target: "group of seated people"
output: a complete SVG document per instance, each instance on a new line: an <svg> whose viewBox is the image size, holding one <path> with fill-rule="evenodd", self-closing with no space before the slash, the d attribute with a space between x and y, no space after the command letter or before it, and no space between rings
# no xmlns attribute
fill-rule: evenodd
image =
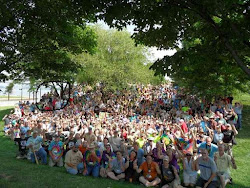
<svg viewBox="0 0 250 188"><path fill-rule="evenodd" d="M238 133L236 127L238 123L236 110L225 101L219 101L215 104L211 104L204 107L198 105L198 100L188 103L189 97L182 99L172 99L175 91L162 87L137 89L138 95L127 94L138 107L130 106L124 95L119 96L112 101L98 100L101 96L101 91L94 95L90 93L86 94L86 101L82 104L71 104L71 107L56 112L31 112L27 115L19 112L20 108L16 107L15 112L5 117L6 124L5 131L19 146L18 158L28 158L34 163L50 164L48 166L65 166L67 172L71 174L81 174L85 176L90 176L108 178L118 181L124 179L129 182L140 183L148 187L156 186L167 187L206 187L211 188L220 186L224 188L229 183L233 183L230 174L230 168L237 168L233 155L232 148L236 143L235 137ZM99 101L100 108L104 109L106 104L114 102L113 108L103 117L92 105L91 100ZM124 108L116 107L124 105L128 108L125 112ZM193 105L187 110L182 108L188 105ZM197 115L197 109L204 112ZM153 98L151 93L157 93Z"/></svg>

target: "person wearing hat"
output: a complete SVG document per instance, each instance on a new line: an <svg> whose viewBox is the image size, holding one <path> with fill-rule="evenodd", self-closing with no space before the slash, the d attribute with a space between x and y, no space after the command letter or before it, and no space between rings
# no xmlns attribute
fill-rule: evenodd
<svg viewBox="0 0 250 188"><path fill-rule="evenodd" d="M28 137L25 137L25 132L21 132L20 137L21 138L15 138L14 141L18 143L19 149L18 153L16 158L18 159L22 159L26 157L27 153L26 142L27 144Z"/></svg>
<svg viewBox="0 0 250 188"><path fill-rule="evenodd" d="M66 153L65 158L65 167L68 173L75 175L79 173L82 173L83 169L83 162L82 164L83 157L82 153L79 150L79 144L77 143L75 143L73 147Z"/></svg>
<svg viewBox="0 0 250 188"><path fill-rule="evenodd" d="M182 156L183 168L183 175L184 183L185 187L191 186L192 187L195 185L197 177L197 172L193 170L192 165L194 162L194 158L192 152L187 152L186 154Z"/></svg>
<svg viewBox="0 0 250 188"><path fill-rule="evenodd" d="M54 139L50 144L48 148L49 153L50 157L49 162L49 166L54 167L52 166L58 165L56 166L62 167L63 165L63 158L62 160L63 152L63 144L60 140L60 135L56 134L54 137Z"/></svg>
<svg viewBox="0 0 250 188"><path fill-rule="evenodd" d="M47 164L47 154L43 147L42 148L42 144L45 139L45 133L43 130L43 138L40 136L38 136L38 132L37 131L33 131L33 133L32 137L31 137L27 140L27 144L26 144L28 148L32 149L31 160L34 164L36 162L34 153L35 151L36 156L40 158L41 158L42 162L42 164Z"/></svg>
<svg viewBox="0 0 250 188"><path fill-rule="evenodd" d="M144 146L144 153L147 154L148 154L152 155L152 153L154 146L155 145L153 141L154 141L154 138L153 137L149 137L148 140Z"/></svg>
<svg viewBox="0 0 250 188"><path fill-rule="evenodd" d="M170 161L168 156L164 156L163 158L163 162L161 166L161 177L162 175L161 182L162 188L172 188L183 187L180 184L180 179L176 168L170 164L169 163Z"/></svg>
<svg viewBox="0 0 250 188"><path fill-rule="evenodd" d="M99 150L97 148L96 150L97 144L98 143L92 142L89 146L84 155L83 162L84 160L84 168L83 175L86 176L91 174L95 177L97 177L99 176L100 166L101 158L101 154Z"/></svg>
<svg viewBox="0 0 250 188"><path fill-rule="evenodd" d="M74 136L75 132L71 131L68 138L67 139L64 144L66 145L66 152L70 150L74 145L77 141L75 137Z"/></svg>

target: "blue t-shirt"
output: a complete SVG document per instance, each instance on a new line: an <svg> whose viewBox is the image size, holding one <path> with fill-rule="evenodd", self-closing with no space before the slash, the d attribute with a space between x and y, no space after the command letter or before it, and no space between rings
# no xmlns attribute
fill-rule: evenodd
<svg viewBox="0 0 250 188"><path fill-rule="evenodd" d="M49 146L48 149L48 150L52 152L53 156L58 157L60 156L63 151L63 143L61 141L57 142L56 141L52 141Z"/></svg>
<svg viewBox="0 0 250 188"><path fill-rule="evenodd" d="M33 145L33 149L36 151L38 151L42 146L41 145L43 141L42 137L38 136L35 138L32 136L28 139L26 146L28 146L32 144Z"/></svg>
<svg viewBox="0 0 250 188"><path fill-rule="evenodd" d="M218 150L218 146L214 144L211 143L211 146L208 146L206 142L204 142L200 144L199 149L206 149L208 151L209 155L209 158L210 156L213 160L215 152L219 151Z"/></svg>
<svg viewBox="0 0 250 188"><path fill-rule="evenodd" d="M29 129L30 131L30 128L28 127L22 126L21 128L21 132L25 133L25 135ZM26 135L26 136L27 136L28 135Z"/></svg>
<svg viewBox="0 0 250 188"><path fill-rule="evenodd" d="M119 174L123 173L122 168L122 166L126 165L125 164L125 160L123 157L122 162L118 162L117 158L116 158L114 159L113 159L111 163L112 167L112 169L115 173Z"/></svg>

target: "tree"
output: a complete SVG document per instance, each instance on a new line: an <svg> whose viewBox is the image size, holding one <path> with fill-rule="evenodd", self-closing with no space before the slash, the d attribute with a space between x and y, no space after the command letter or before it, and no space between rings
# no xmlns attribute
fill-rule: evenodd
<svg viewBox="0 0 250 188"><path fill-rule="evenodd" d="M9 84L5 89L5 93L9 94L8 95L8 100L9 102L9 97L10 95L13 91L14 84L15 83L11 82Z"/></svg>
<svg viewBox="0 0 250 188"><path fill-rule="evenodd" d="M194 39L198 38L202 40L209 41L215 46L221 50L227 52L226 58L228 63L232 59L241 69L244 73L250 76L250 65L249 54L250 42L249 40L250 24L249 1L233 0L229 1L223 0L205 0L201 1L193 0L155 0L149 1L145 0L137 1L128 1L102 0L94 5L92 9L98 12L98 18L102 19L111 26L114 26L120 29L129 24L135 25L135 32L134 37L138 43L143 43L150 46L156 46L162 49L179 48L179 43L187 39Z"/></svg>
<svg viewBox="0 0 250 188"><path fill-rule="evenodd" d="M243 74L241 69L232 61L229 61L226 56L228 52L221 48L219 48L208 41L198 39L190 40L192 39L183 41L183 48L179 50L177 54L171 57L166 57L161 60L158 60L151 68L156 70L157 74L163 74L167 73L178 85L183 87L190 93L202 96L206 96L206 98L211 99L215 96L226 96L234 93L236 89L238 90L245 91L245 92L249 90L249 80L246 74Z"/></svg>
<svg viewBox="0 0 250 188"><path fill-rule="evenodd" d="M130 33L125 31L109 30L104 30L99 26L95 26L94 29L97 34L97 48L96 53L92 55L88 54L83 54L76 56L76 61L80 62L83 66L82 70L78 75L78 83L86 82L91 85L101 82L106 85L106 89L114 90L128 87L127 83L128 84L139 83L144 83L159 84L163 80L163 76L154 77L154 71L148 69L152 65L147 58L148 50L149 49L142 45L135 46L134 40L130 38Z"/></svg>
<svg viewBox="0 0 250 188"><path fill-rule="evenodd" d="M48 79L53 79L52 77L59 79L63 79L72 74L77 68L77 65L70 60L72 55L81 53L85 51L93 54L96 43L94 34L86 25L87 20L95 20L95 18L91 12L85 12L92 6L90 2L72 1L74 0L64 1L55 1L23 0L19 1L11 0L1 0L0 17L0 80L15 79L21 79L29 77Z"/></svg>

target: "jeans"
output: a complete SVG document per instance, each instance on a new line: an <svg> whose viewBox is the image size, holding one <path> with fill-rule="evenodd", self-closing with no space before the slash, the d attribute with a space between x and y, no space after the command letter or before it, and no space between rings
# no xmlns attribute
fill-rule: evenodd
<svg viewBox="0 0 250 188"><path fill-rule="evenodd" d="M83 168L83 163L79 163L77 166L77 170L73 168L68 168L67 171L69 173L75 175L79 172L80 174L82 172L84 167Z"/></svg>
<svg viewBox="0 0 250 188"><path fill-rule="evenodd" d="M41 158L42 164L47 164L47 154L45 150L43 150L45 149L41 147L38 151L35 152L36 156L40 158ZM32 163L35 163L36 162L35 157L33 152L32 151L31 158Z"/></svg>
<svg viewBox="0 0 250 188"><path fill-rule="evenodd" d="M86 176L91 174L95 177L98 177L99 176L100 166L99 165L91 166L87 165L87 173L83 175L85 175Z"/></svg>
<svg viewBox="0 0 250 188"><path fill-rule="evenodd" d="M236 114L238 115L237 128L240 129L242 128L242 114Z"/></svg>
<svg viewBox="0 0 250 188"><path fill-rule="evenodd" d="M175 99L174 102L174 107L177 109L179 109L179 99Z"/></svg>

